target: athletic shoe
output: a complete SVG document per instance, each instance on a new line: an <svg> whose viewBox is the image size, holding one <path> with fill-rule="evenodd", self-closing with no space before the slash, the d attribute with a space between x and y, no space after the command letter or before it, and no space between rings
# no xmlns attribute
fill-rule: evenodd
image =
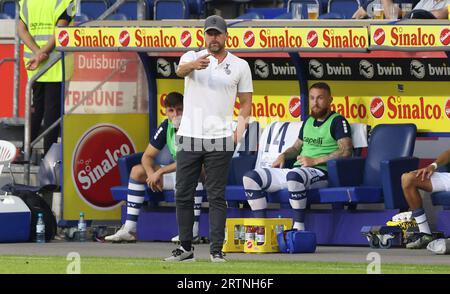
<svg viewBox="0 0 450 294"><path fill-rule="evenodd" d="M108 236L105 237L105 241L109 241L114 243L127 242L136 242L136 233L131 231L126 230L124 225L122 225L121 229L118 230L115 234Z"/></svg>
<svg viewBox="0 0 450 294"><path fill-rule="evenodd" d="M224 255L226 255L222 252L221 251L217 252L212 252L210 255L211 262L218 263L222 262L226 262L225 258L224 260Z"/></svg>
<svg viewBox="0 0 450 294"><path fill-rule="evenodd" d="M172 251L172 255L164 259L164 261L169 262L193 262L195 261L194 254L194 248L192 247L193 248L189 251L187 251L181 246Z"/></svg>
<svg viewBox="0 0 450 294"><path fill-rule="evenodd" d="M406 248L411 249L422 249L426 248L428 244L432 241L433 241L433 236L428 234L423 233L419 233L414 236L413 240L406 244Z"/></svg>

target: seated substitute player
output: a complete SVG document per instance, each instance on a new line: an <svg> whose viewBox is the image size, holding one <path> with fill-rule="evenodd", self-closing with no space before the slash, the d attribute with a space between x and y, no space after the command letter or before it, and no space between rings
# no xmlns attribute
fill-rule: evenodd
<svg viewBox="0 0 450 294"><path fill-rule="evenodd" d="M413 216L419 228L419 234L414 235L413 240L406 244L406 247L410 249L421 249L426 248L428 244L433 240L432 234L422 204L422 199L419 193L419 189L428 192L450 191L450 173L446 172L435 172L438 166L444 165L450 162L450 148L439 155L434 162L427 167L403 174L401 179L403 192Z"/></svg>
<svg viewBox="0 0 450 294"><path fill-rule="evenodd" d="M278 156L270 168L260 168L247 172L242 179L247 199L255 217L262 218L266 217L267 200L262 192L275 192L282 189L287 188L290 195L290 204L294 211L294 223L293 228L299 230L305 230L304 222L307 199L306 193L308 189L327 187L328 183L326 161L333 159L352 156L352 145L350 125L344 117L332 111L331 106L332 99L330 87L325 83L320 82L311 86L309 90L309 102L311 109L311 114L301 127L298 138L292 146ZM292 169L283 168L284 162L290 159L297 159Z"/></svg>
<svg viewBox="0 0 450 294"><path fill-rule="evenodd" d="M155 163L155 159L160 151L167 145L170 152L174 160L176 160L176 153L175 136L181 121L181 117L183 112L183 98L182 94L175 92L171 92L166 97L164 102L168 119L163 121L152 138L143 155L141 164L134 166L131 171L129 179L127 201L127 216L125 224L115 234L105 237L105 241L120 242L132 242L136 241L136 231L137 221L144 198L146 185L154 192L165 190L170 190L175 188L175 178L176 162L166 166L160 166ZM194 207L194 212L195 216L193 228L194 240L196 242L200 241L199 232L199 221L201 209L203 189L203 185L199 181L196 191ZM178 241L178 235L171 240Z"/></svg>

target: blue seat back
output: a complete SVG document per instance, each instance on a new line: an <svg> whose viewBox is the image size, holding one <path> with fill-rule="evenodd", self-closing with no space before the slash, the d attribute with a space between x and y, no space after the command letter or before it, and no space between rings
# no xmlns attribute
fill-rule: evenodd
<svg viewBox="0 0 450 294"><path fill-rule="evenodd" d="M154 20L171 19L185 19L189 18L189 7L186 0L155 0L154 5Z"/></svg>
<svg viewBox="0 0 450 294"><path fill-rule="evenodd" d="M332 12L339 13L345 16L346 19L351 19L351 18L357 9L361 6L360 1L361 0L329 0L328 5L328 13Z"/></svg>
<svg viewBox="0 0 450 294"><path fill-rule="evenodd" d="M10 18L15 18L15 0L1 0L0 3L0 12L2 12L10 16ZM4 19L7 19L5 16Z"/></svg>
<svg viewBox="0 0 450 294"><path fill-rule="evenodd" d="M262 8L256 7L258 8L250 8L246 10L246 13L257 13L261 15L266 19L274 19L274 18L287 12L287 9L285 8L272 8L260 7Z"/></svg>
<svg viewBox="0 0 450 294"><path fill-rule="evenodd" d="M250 12L248 13L247 13L240 15L234 19L264 19L264 16L261 14L254 12Z"/></svg>
<svg viewBox="0 0 450 294"><path fill-rule="evenodd" d="M90 21L91 20L89 16L83 13L79 13L81 14L75 15L74 20L74 22L78 23Z"/></svg>
<svg viewBox="0 0 450 294"><path fill-rule="evenodd" d="M116 11L116 13L123 14L125 15L127 20L137 20L137 16L138 0L128 0L120 6ZM144 7L145 5L144 14L144 19L147 19L149 14L148 11L148 5L146 1L144 1ZM120 20L122 19L118 19L116 20Z"/></svg>
<svg viewBox="0 0 450 294"><path fill-rule="evenodd" d="M412 124L382 124L375 126L370 136L368 148L368 155L365 162L363 181L363 186L381 186L380 162L386 160L402 157L410 157L413 155L416 137L417 129L416 125Z"/></svg>
<svg viewBox="0 0 450 294"><path fill-rule="evenodd" d="M88 15L90 19L97 19L102 13L106 11L109 6L109 5L108 1L104 0L80 0L80 9L81 13Z"/></svg>
<svg viewBox="0 0 450 294"><path fill-rule="evenodd" d="M8 14L4 13L0 13L0 19L13 19L11 18L13 17Z"/></svg>
<svg viewBox="0 0 450 294"><path fill-rule="evenodd" d="M113 14L112 14L106 17L106 20L110 20L123 21L128 20L127 14L126 16L124 13L115 13Z"/></svg>
<svg viewBox="0 0 450 294"><path fill-rule="evenodd" d="M205 0L188 0L189 10L191 15L197 17L203 16L205 9Z"/></svg>

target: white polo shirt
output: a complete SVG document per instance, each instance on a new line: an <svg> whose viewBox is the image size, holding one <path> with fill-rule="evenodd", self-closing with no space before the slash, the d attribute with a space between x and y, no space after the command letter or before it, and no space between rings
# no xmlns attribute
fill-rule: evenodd
<svg viewBox="0 0 450 294"><path fill-rule="evenodd" d="M184 98L184 109L180 127L177 134L188 137L208 139L230 137L233 133L232 124L234 107L235 101L238 93L253 92L252 78L250 68L246 61L228 52L224 60L219 65L217 59L209 55L210 63L206 69L192 71L189 75L185 77ZM190 51L185 53L180 60L180 64L191 62L204 55L209 54L206 49L198 52Z"/></svg>

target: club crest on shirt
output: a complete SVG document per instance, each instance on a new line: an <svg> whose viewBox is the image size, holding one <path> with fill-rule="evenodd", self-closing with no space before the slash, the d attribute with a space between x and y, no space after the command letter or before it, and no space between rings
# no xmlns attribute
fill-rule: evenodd
<svg viewBox="0 0 450 294"><path fill-rule="evenodd" d="M232 74L231 73L231 70L229 68L230 64L227 63L224 68L225 73L228 75Z"/></svg>

